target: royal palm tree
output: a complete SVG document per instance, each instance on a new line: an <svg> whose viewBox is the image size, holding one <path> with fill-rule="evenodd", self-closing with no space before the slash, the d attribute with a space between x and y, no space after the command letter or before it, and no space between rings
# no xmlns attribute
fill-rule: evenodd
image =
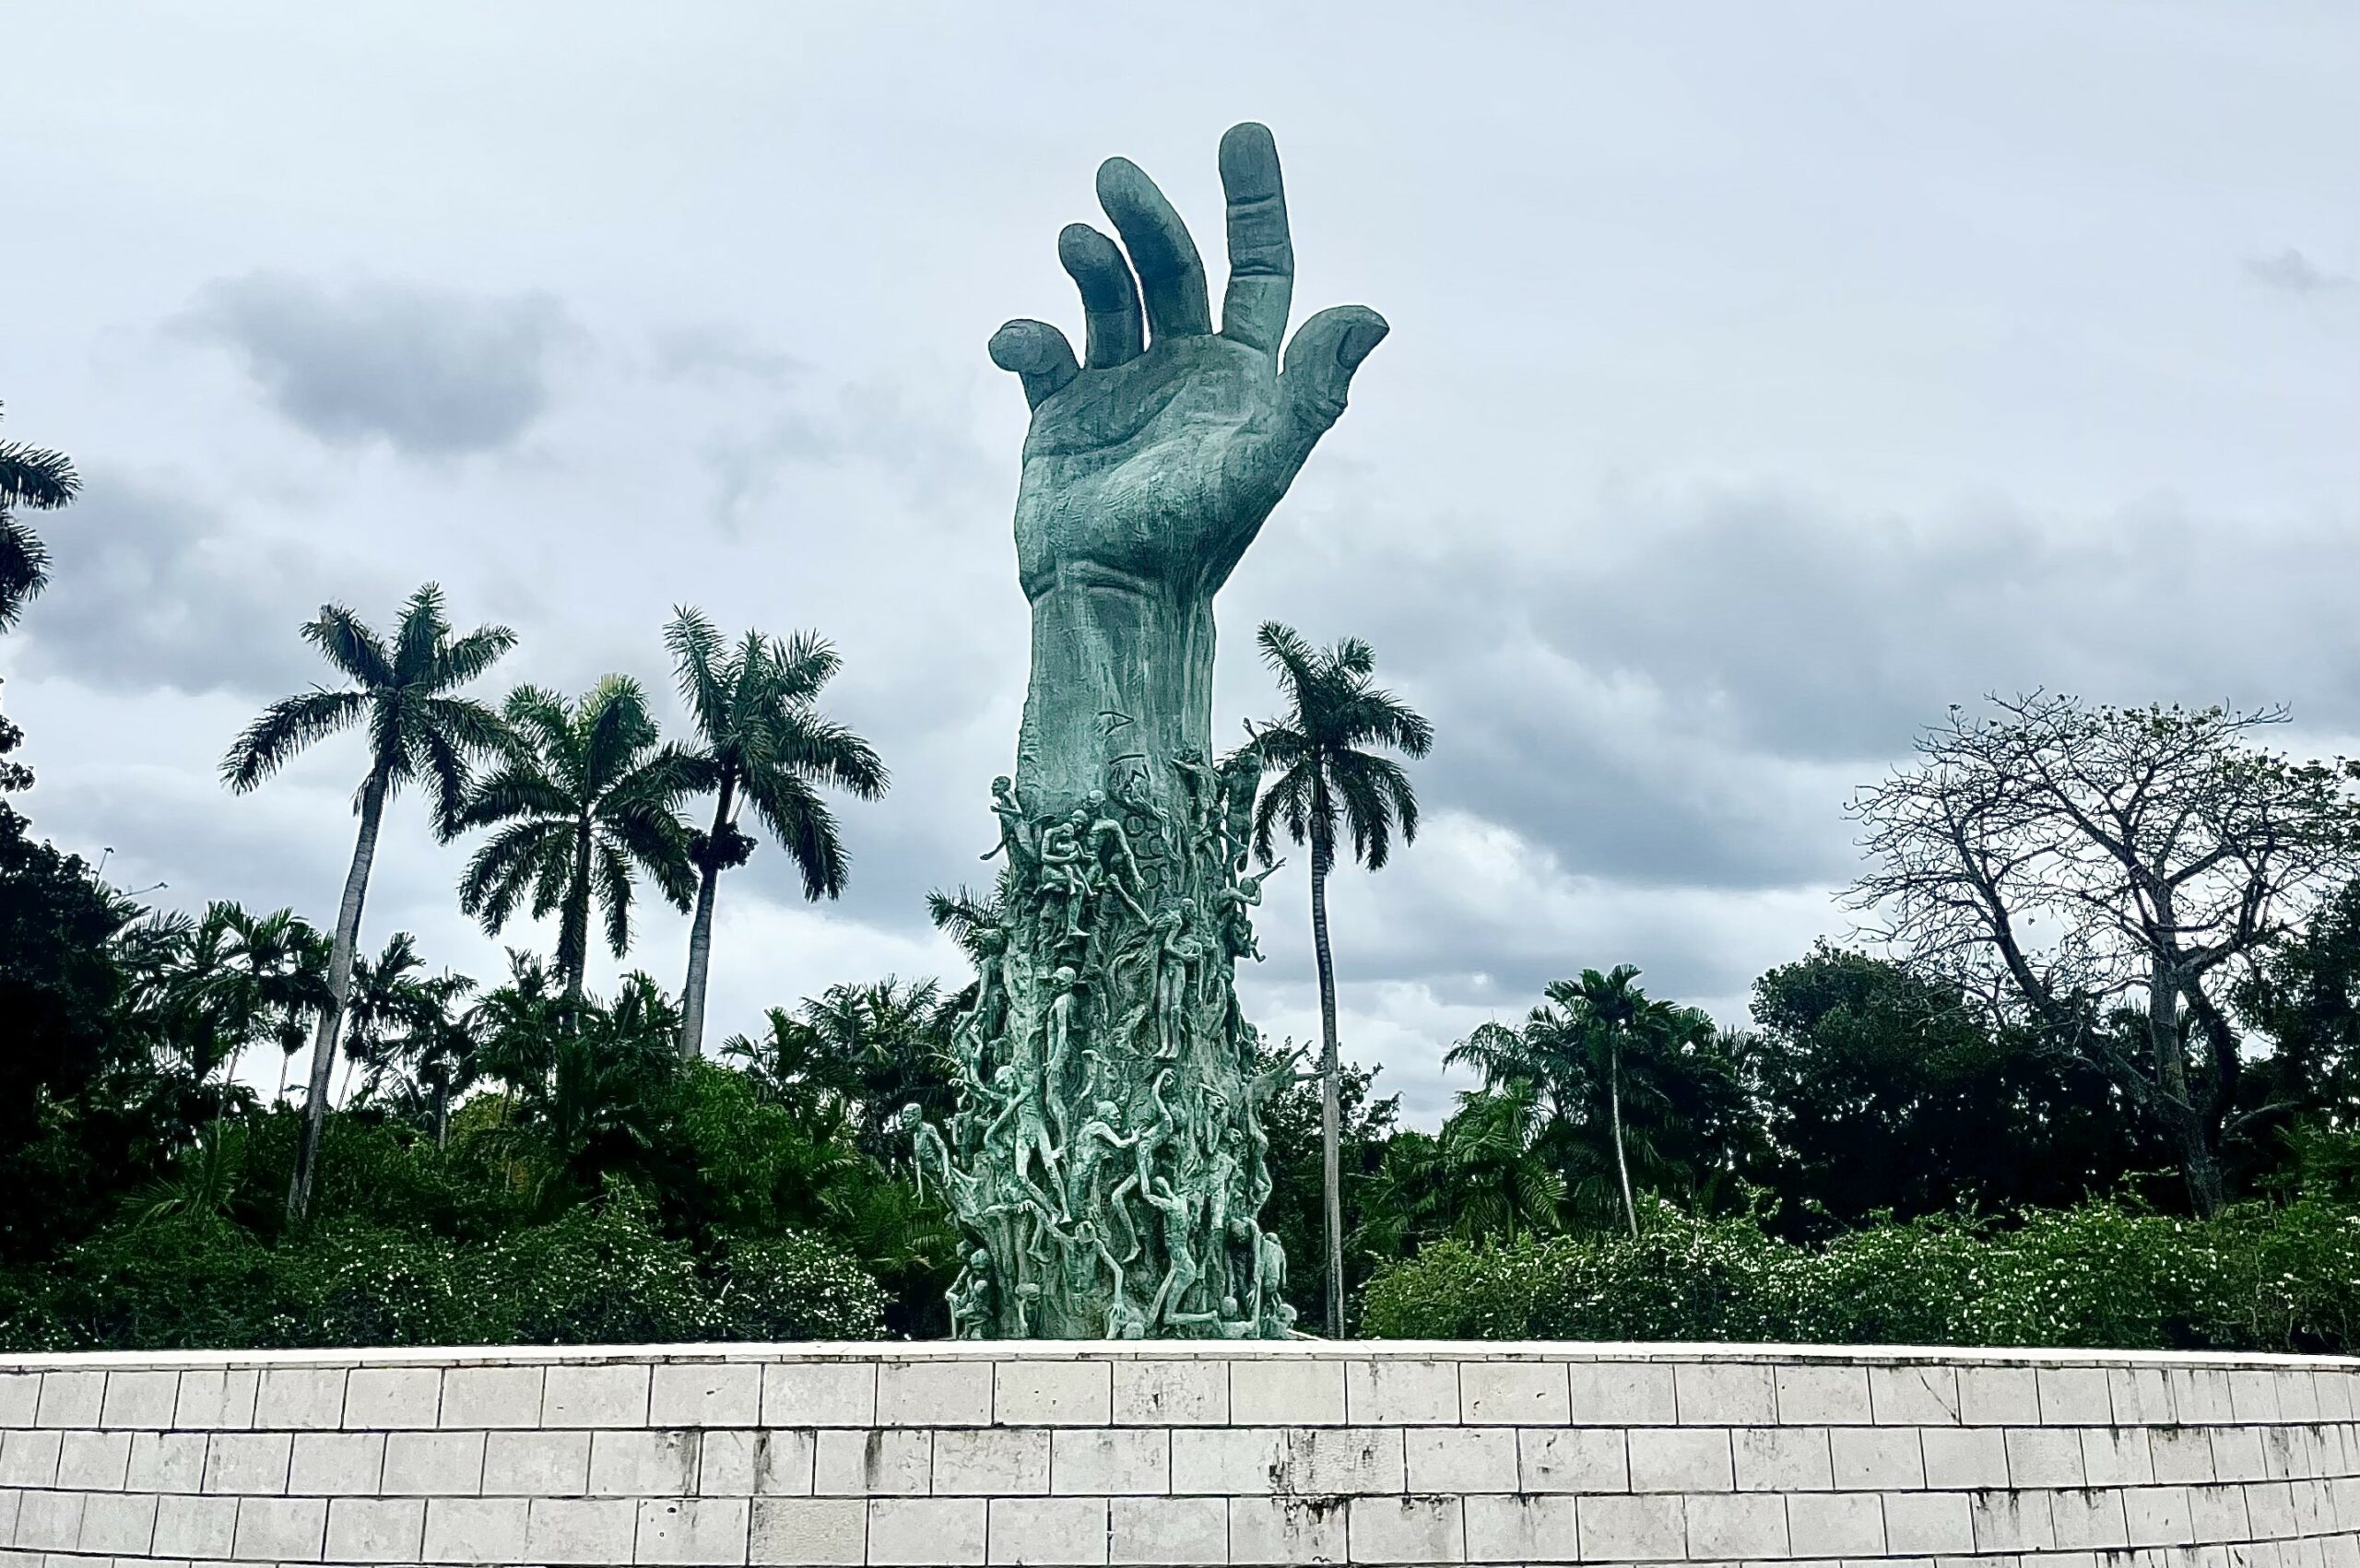
<svg viewBox="0 0 2360 1568"><path fill-rule="evenodd" d="M1292 629L1269 620L1257 633L1261 654L1277 676L1289 711L1249 733L1264 769L1277 773L1256 806L1255 851L1266 866L1273 860L1272 829L1282 826L1293 843L1309 845L1312 922L1322 1014L1322 1147L1328 1260L1327 1317L1331 1337L1344 1333L1339 1059L1334 975L1326 903L1326 883L1336 864L1339 829L1349 831L1352 856L1374 871L1386 864L1396 826L1404 843L1415 841L1419 805L1405 769L1367 748L1387 748L1413 760L1426 756L1434 739L1431 724L1389 692L1373 686L1375 652L1364 641L1348 637L1327 650L1315 650Z"/></svg>
<svg viewBox="0 0 2360 1568"><path fill-rule="evenodd" d="M690 834L674 807L697 778L690 758L662 744L641 688L628 678L609 676L571 705L553 693L526 685L511 692L502 713L514 740L500 761L477 782L454 817L456 829L497 828L468 864L460 884L461 908L496 936L522 905L536 918L559 915L558 965L568 1005L583 996L594 903L603 910L607 943L617 959L628 952L637 876L644 874L667 900L685 912L695 887L690 858Z"/></svg>
<svg viewBox="0 0 2360 1568"><path fill-rule="evenodd" d="M715 796L713 826L690 845L698 883L681 1004L680 1055L693 1059L702 1046L718 875L749 857L755 842L736 824L747 803L794 859L808 900L840 896L849 866L835 822L816 786L832 784L865 800L878 798L887 787L887 772L868 742L817 711L817 695L841 666L832 647L810 632L782 642L750 631L730 646L699 610L680 607L665 631L682 695L699 733L699 744L690 755L694 789Z"/></svg>
<svg viewBox="0 0 2360 1568"><path fill-rule="evenodd" d="M350 684L336 690L319 687L272 704L240 736L222 763L223 779L236 794L252 790L319 738L362 726L370 740L369 766L354 799L360 827L338 911L328 976L330 999L319 1014L313 1050L303 1132L287 1203L290 1220L301 1220L308 1209L343 1009L349 992L362 909L385 808L409 782L430 790L437 831L448 836L462 802L472 760L500 746L506 734L498 715L484 703L456 693L491 666L516 641L513 630L493 624L454 638L440 587L430 582L407 599L390 646L344 606L325 605L301 633Z"/></svg>
<svg viewBox="0 0 2360 1568"><path fill-rule="evenodd" d="M39 536L15 516L16 510L53 510L68 504L78 491L78 479L71 462L64 454L18 442L0 441L0 631L14 626L26 605L47 583L48 551Z"/></svg>
<svg viewBox="0 0 2360 1568"><path fill-rule="evenodd" d="M1638 1231L1631 1171L1633 1161L1630 1102L1640 1099L1646 1122L1660 1130L1680 1116L1683 1102L1727 1060L1711 1018L1698 1009L1647 996L1636 984L1639 969L1624 963L1606 973L1586 968L1577 979L1553 981L1519 1027L1486 1023L1445 1055L1446 1064L1473 1066L1492 1087L1528 1082L1546 1102L1556 1141L1570 1161L1583 1131L1604 1122L1622 1219L1634 1237ZM1644 1159L1662 1168L1661 1150L1643 1142Z"/></svg>

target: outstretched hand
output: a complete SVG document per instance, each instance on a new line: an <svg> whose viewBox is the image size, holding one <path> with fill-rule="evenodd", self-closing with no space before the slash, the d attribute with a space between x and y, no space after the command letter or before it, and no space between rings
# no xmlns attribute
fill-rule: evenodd
<svg viewBox="0 0 2360 1568"><path fill-rule="evenodd" d="M1058 328L1032 319L1008 322L990 341L993 360L1019 376L1032 411L1015 517L1021 583L1035 601L1062 584L1118 588L1202 604L1221 585L1319 439L1341 414L1353 373L1389 329L1376 312L1358 305L1329 308L1306 320L1280 355L1293 290L1293 257L1276 147L1267 128L1247 123L1230 129L1220 147L1231 268L1219 332L1211 324L1205 269L1185 224L1151 179L1126 159L1110 159L1098 171L1097 194L1123 244L1081 223L1059 235L1059 259L1080 290L1087 330L1081 360Z"/></svg>

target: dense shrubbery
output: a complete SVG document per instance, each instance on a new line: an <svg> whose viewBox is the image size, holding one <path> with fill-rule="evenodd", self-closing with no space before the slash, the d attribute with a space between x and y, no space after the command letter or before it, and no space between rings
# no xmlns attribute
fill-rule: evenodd
<svg viewBox="0 0 2360 1568"><path fill-rule="evenodd" d="M1778 1240L1750 1217L1709 1220L1658 1204L1639 1235L1560 1235L1498 1245L1444 1241L1379 1272L1367 1290L1363 1326L1373 1337L2212 1349L2347 1353L2360 1350L2360 1208L2308 1197L2282 1207L2237 1205L2209 1222L2130 1211L2106 1202L2032 1214L2010 1229L1943 1217L1870 1226L1817 1246Z"/></svg>
<svg viewBox="0 0 2360 1568"><path fill-rule="evenodd" d="M794 1233L723 1244L706 1252L660 1234L646 1206L625 1189L543 1223L478 1243L345 1220L272 1247L230 1221L204 1215L111 1230L73 1250L45 1279L19 1278L14 1299L0 1303L0 1350L45 1350L451 1344L543 1344L878 1338L887 1296L853 1256L818 1236Z"/></svg>

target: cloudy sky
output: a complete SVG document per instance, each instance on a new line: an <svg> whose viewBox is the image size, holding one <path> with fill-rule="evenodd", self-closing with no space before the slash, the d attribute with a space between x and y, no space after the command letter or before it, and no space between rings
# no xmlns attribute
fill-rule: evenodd
<svg viewBox="0 0 2360 1568"><path fill-rule="evenodd" d="M2043 684L2111 701L2290 701L2297 747L2354 746L2360 716L2360 12L2342 5L1285 6L584 4L136 6L23 0L7 7L8 97L0 119L0 384L8 434L68 449L87 474L84 502L45 522L56 580L0 657L41 783L27 806L41 829L181 905L223 896L328 916L349 849L359 742L336 741L253 797L227 797L213 769L251 713L320 676L295 628L328 598L383 621L421 579L441 581L461 622L505 621L523 638L496 678L579 690L610 670L667 687L657 628L678 602L732 627L822 631L846 659L828 706L879 744L895 774L885 803L844 810L856 880L840 905L804 905L774 848L724 883L712 1029L725 1034L832 980L953 971L920 902L993 841L984 785L1009 761L1027 657L1009 527L1023 402L982 346L1013 314L1080 323L1053 245L1113 152L1145 165L1218 251L1217 137L1246 117L1274 127L1295 214L1299 310L1363 301L1394 324L1335 430L1222 595L1219 732L1274 701L1245 645L1259 619L1374 641L1385 677L1437 725L1416 848L1334 893L1347 1043L1426 1120L1448 1102L1439 1053L1475 1021L1521 1012L1548 977L1617 961L1735 1021L1752 975L1847 924L1832 897L1856 867L1843 801L1952 701ZM436 847L414 799L394 814L363 938L413 929L432 962L496 974L501 949L455 913L462 847ZM1248 1005L1280 1032L1316 1032L1302 880L1281 873ZM677 985L685 922L655 911L630 961Z"/></svg>

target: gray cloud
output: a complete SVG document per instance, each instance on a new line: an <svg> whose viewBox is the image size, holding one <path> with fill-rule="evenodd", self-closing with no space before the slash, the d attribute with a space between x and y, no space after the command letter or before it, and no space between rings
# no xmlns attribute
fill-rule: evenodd
<svg viewBox="0 0 2360 1568"><path fill-rule="evenodd" d="M235 529L217 513L160 485L100 466L91 471L85 494L51 531L56 578L22 635L30 671L61 675L87 686L113 690L230 691L277 696L316 679L320 668L294 633L325 598L349 589L372 605L388 595L365 567L348 559L331 561L305 541L265 538Z"/></svg>
<svg viewBox="0 0 2360 1568"><path fill-rule="evenodd" d="M277 414L331 446L382 441L407 456L441 459L495 450L512 443L542 414L550 400L549 360L577 332L561 305L546 294L488 296L444 289L383 283L359 283L333 290L300 277L261 273L209 284L183 323L188 331L232 349Z"/></svg>
<svg viewBox="0 0 2360 1568"><path fill-rule="evenodd" d="M2350 276L2324 269L2299 250L2290 247L2272 255L2249 258L2244 263L2248 276L2264 287L2297 295L2307 295L2340 289L2352 282Z"/></svg>

